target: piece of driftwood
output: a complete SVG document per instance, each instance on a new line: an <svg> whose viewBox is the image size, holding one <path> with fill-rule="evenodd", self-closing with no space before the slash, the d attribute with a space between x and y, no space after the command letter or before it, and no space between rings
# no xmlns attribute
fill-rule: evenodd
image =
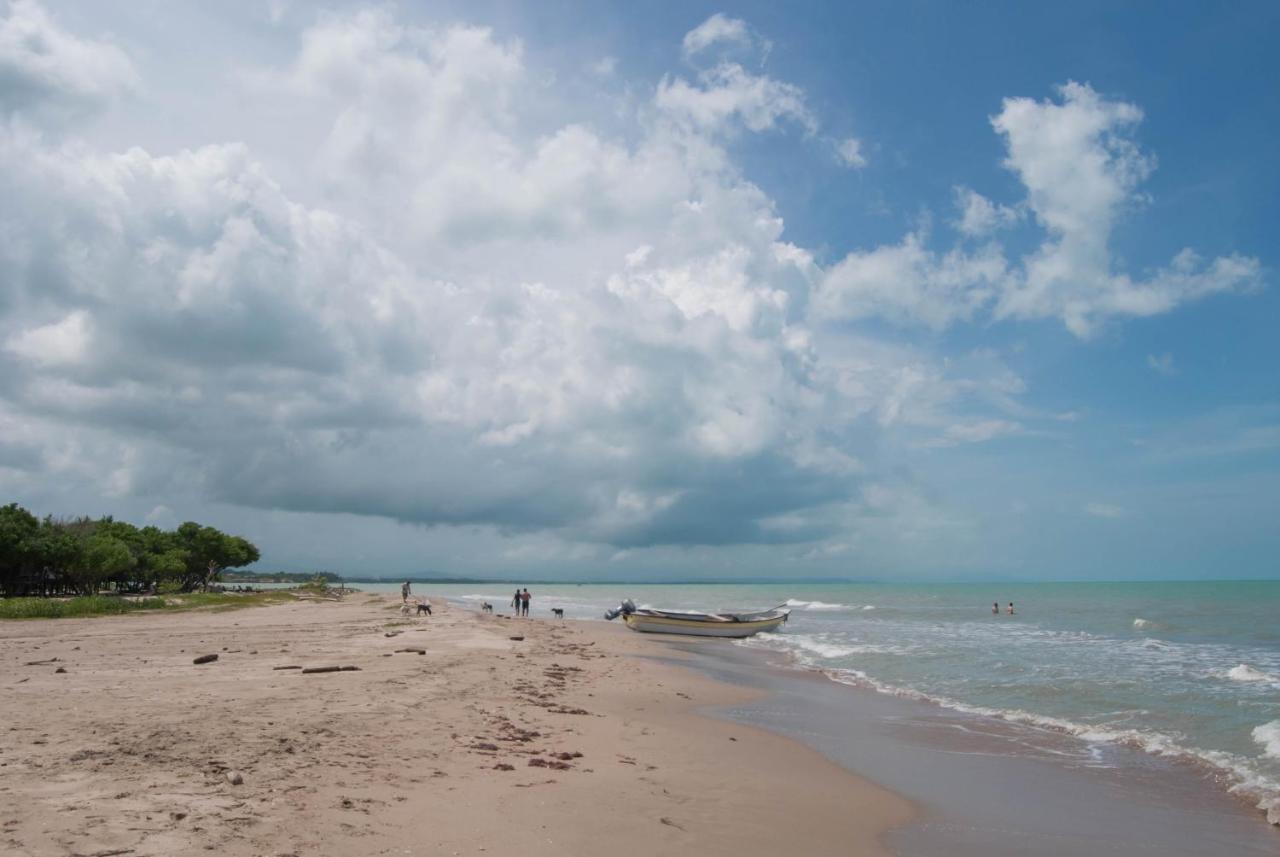
<svg viewBox="0 0 1280 857"><path fill-rule="evenodd" d="M361 668L354 666L340 666L334 665L332 666L326 666L303 668L300 673L304 674L327 673L343 671L359 671Z"/></svg>
<svg viewBox="0 0 1280 857"><path fill-rule="evenodd" d="M283 666L278 666L271 668L276 671L283 670L299 670L303 668L299 665L287 665Z"/></svg>
<svg viewBox="0 0 1280 857"><path fill-rule="evenodd" d="M398 653L415 653L421 655L425 655L426 653L425 649L409 647L395 650L397 654Z"/></svg>
<svg viewBox="0 0 1280 857"><path fill-rule="evenodd" d="M218 654L205 654L197 657L193 659L193 664L203 664L213 662L218 660L219 656Z"/></svg>

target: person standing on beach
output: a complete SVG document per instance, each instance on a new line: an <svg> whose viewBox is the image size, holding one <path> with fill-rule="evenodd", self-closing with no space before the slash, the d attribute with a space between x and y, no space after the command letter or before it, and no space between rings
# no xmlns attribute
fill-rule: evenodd
<svg viewBox="0 0 1280 857"><path fill-rule="evenodd" d="M406 580L402 585L401 589L402 593L402 603L406 603L411 591L411 587L410 582Z"/></svg>
<svg viewBox="0 0 1280 857"><path fill-rule="evenodd" d="M519 588L516 589L512 602L512 605L515 616L519 617L521 615L522 599L521 592Z"/></svg>
<svg viewBox="0 0 1280 857"><path fill-rule="evenodd" d="M529 614L531 596L526 587L521 594L522 615L527 618Z"/></svg>

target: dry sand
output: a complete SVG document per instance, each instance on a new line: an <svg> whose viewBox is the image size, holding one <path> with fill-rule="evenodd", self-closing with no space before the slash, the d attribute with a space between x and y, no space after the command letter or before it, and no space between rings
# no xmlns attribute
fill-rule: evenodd
<svg viewBox="0 0 1280 857"><path fill-rule="evenodd" d="M693 849L700 855L880 854L879 835L911 817L911 805L787 738L697 714L697 708L746 700L750 693L641 656L673 654L659 642L608 624L496 618L436 604L435 617L406 619L387 597L356 592L341 602L309 601L232 611L0 623L0 853L22 855L385 855L666 855ZM273 667L351 665L360 670L308 675ZM195 656L218 653L215 663L193 665Z"/></svg>

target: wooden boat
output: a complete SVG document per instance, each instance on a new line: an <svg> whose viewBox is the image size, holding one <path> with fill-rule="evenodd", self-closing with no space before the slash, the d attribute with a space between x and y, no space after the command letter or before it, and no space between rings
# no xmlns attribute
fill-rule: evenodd
<svg viewBox="0 0 1280 857"><path fill-rule="evenodd" d="M639 632L734 638L745 638L761 632L773 631L786 621L791 611L782 606L763 611L738 613L704 613L693 611L669 611L646 608L638 608L629 600L623 602L618 608L605 614L607 620L622 616L629 628Z"/></svg>

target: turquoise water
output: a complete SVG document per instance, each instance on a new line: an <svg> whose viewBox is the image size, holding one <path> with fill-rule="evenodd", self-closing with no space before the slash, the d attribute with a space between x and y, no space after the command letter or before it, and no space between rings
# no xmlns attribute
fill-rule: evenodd
<svg viewBox="0 0 1280 857"><path fill-rule="evenodd" d="M1124 743L1214 768L1224 786L1268 811L1272 821L1280 824L1280 581L1244 582L973 584L557 585L531 586L534 616L548 617L551 607L564 607L569 618L596 619L625 596L654 607L712 609L761 608L790 602L793 616L780 632L756 637L745 644L790 653L800 665L821 670L835 680L872 687L883 692L929 699L950 707L1076 735L1085 746ZM414 587L474 606L487 599L501 613L509 602L514 585L464 584ZM361 585L365 588L398 590L398 585ZM1000 601L1001 615L991 615L992 601ZM1006 615L1008 601L1015 602L1016 614Z"/></svg>

